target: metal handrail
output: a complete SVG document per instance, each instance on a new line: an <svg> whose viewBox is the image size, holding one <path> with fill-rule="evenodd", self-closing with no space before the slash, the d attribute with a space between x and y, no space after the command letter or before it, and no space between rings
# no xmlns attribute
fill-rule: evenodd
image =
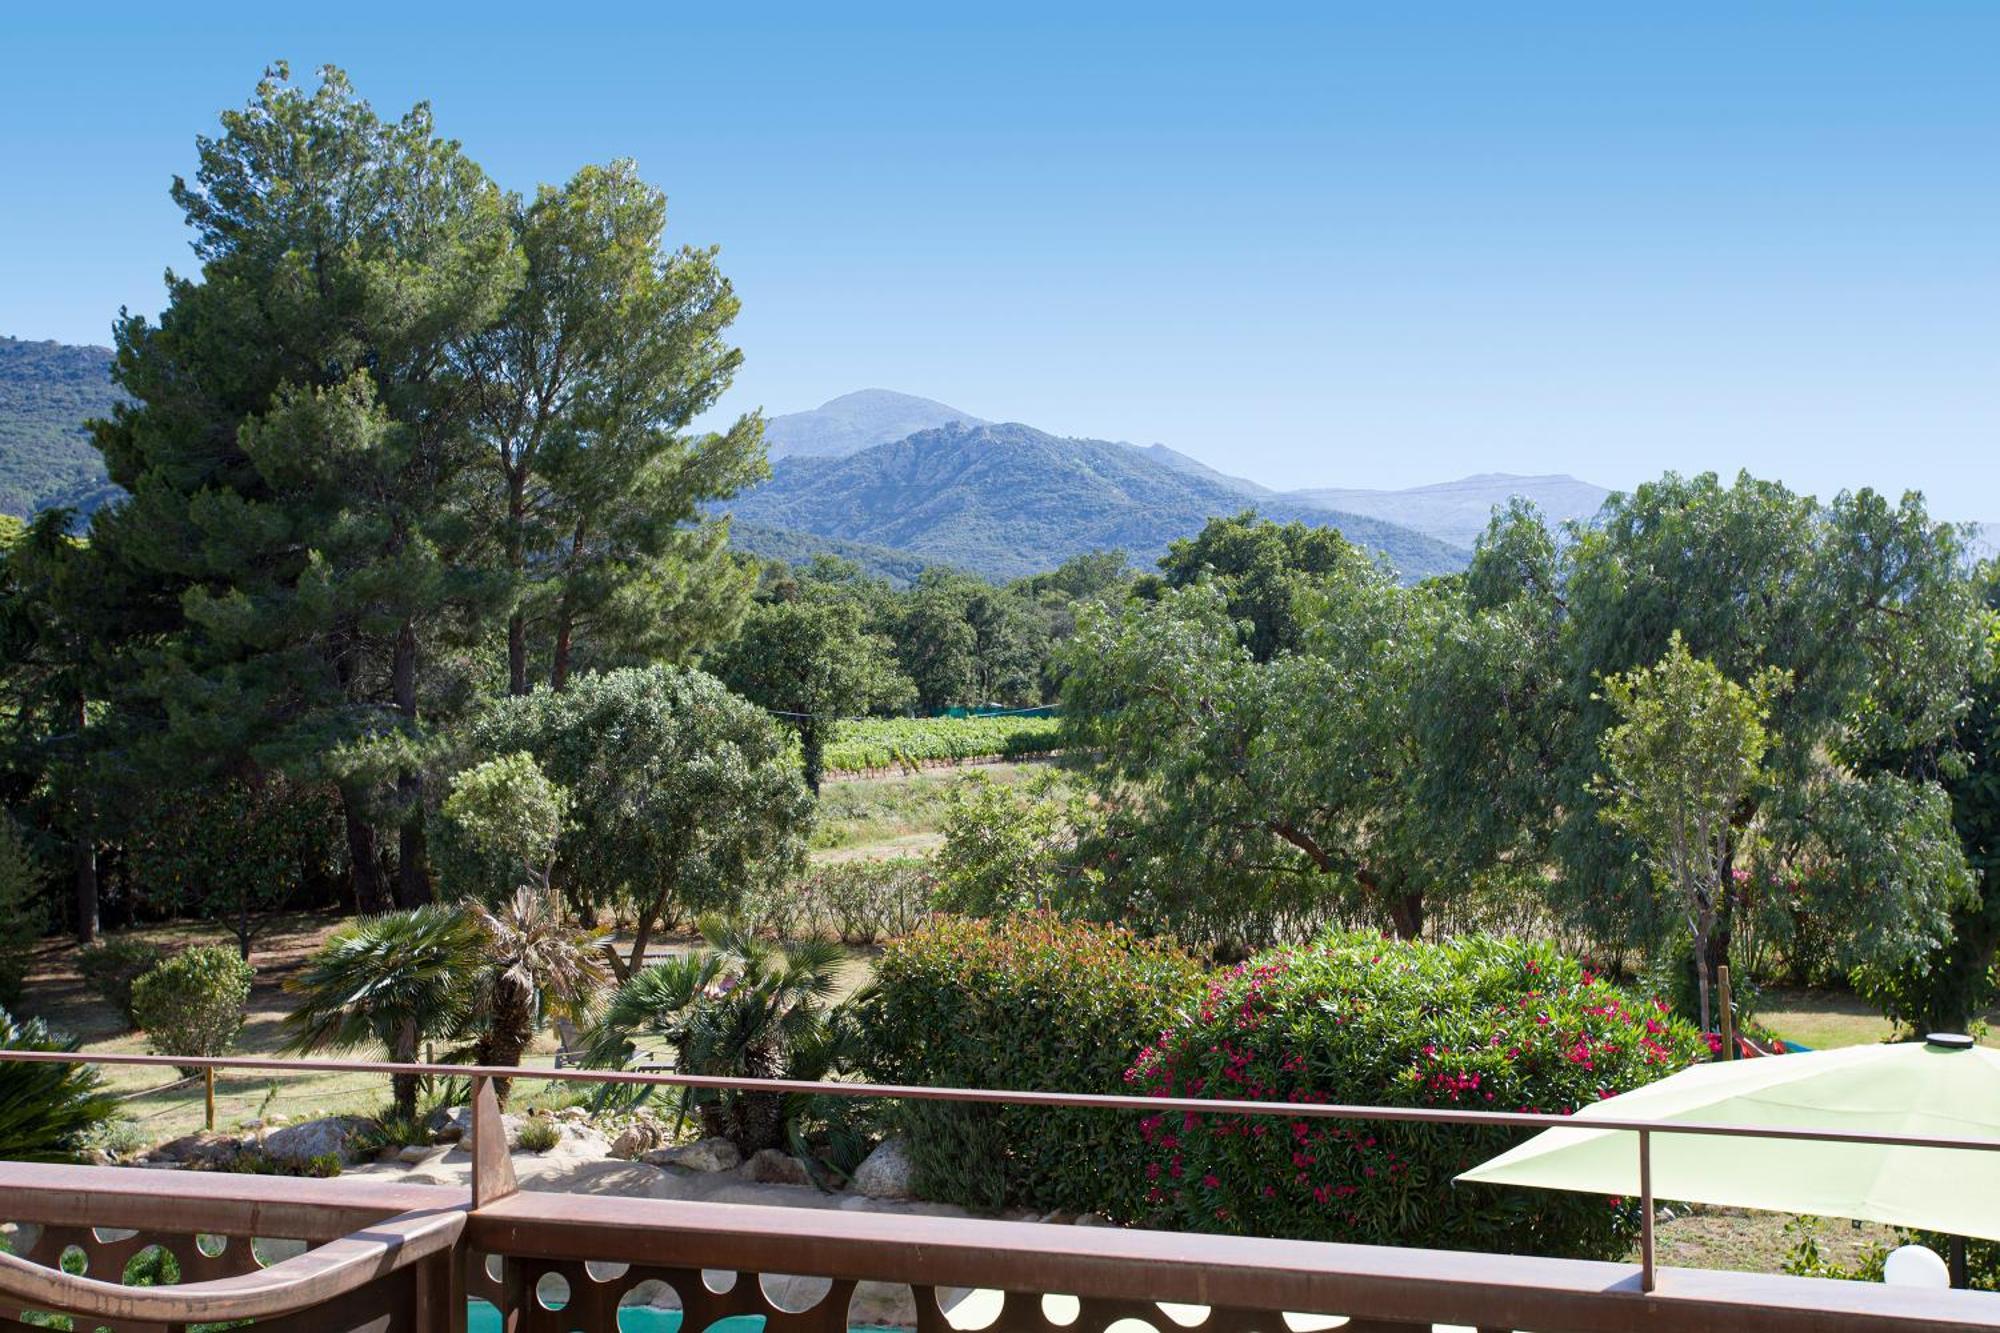
<svg viewBox="0 0 2000 1333"><path fill-rule="evenodd" d="M1656 1281L1651 1135L1659 1133L1985 1152L2000 1151L2000 1140L1619 1117L1310 1103L897 1085L842 1081L813 1081L531 1066L497 1066L258 1057L201 1057L0 1050L0 1062L87 1064L308 1072L353 1072L470 1078L477 1085L496 1079L577 1082L617 1085L646 1085L895 1100L921 1100L1087 1110L1117 1110L1460 1125L1534 1129L1570 1128L1635 1134L1638 1149L1642 1290L1653 1291Z"/></svg>

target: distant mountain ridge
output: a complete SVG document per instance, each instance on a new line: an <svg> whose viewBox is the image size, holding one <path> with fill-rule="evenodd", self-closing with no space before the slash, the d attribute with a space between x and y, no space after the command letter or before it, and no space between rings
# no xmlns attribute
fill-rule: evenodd
<svg viewBox="0 0 2000 1333"><path fill-rule="evenodd" d="M765 440L771 460L810 456L840 457L956 422L974 426L987 424L977 417L933 400L883 389L864 389L829 400L814 409L772 417L765 424Z"/></svg>
<svg viewBox="0 0 2000 1333"><path fill-rule="evenodd" d="M1490 473L1400 490L1320 488L1288 492L1287 498L1369 516L1408 526L1456 545L1471 547L1485 530L1494 511L1516 497L1532 501L1548 521L1587 520L1595 516L1611 493L1608 489L1564 474L1525 476L1502 473Z"/></svg>
<svg viewBox="0 0 2000 1333"><path fill-rule="evenodd" d="M72 507L85 516L120 493L107 479L102 460L83 425L88 419L108 416L119 397L111 379L112 350L0 336L0 511L24 518L47 508Z"/></svg>
<svg viewBox="0 0 2000 1333"><path fill-rule="evenodd" d="M1100 440L1060 438L1018 423L970 426L955 423L844 456L778 459L771 480L740 495L727 507L744 523L905 551L1001 579L1029 574L1086 551L1121 548L1142 564L1158 558L1173 539L1194 534L1209 519L1254 507L1267 518L1338 527L1353 542L1384 553L1407 579L1462 569L1469 552L1393 523L1280 498L1256 499L1209 469L1174 466L1147 450Z"/></svg>

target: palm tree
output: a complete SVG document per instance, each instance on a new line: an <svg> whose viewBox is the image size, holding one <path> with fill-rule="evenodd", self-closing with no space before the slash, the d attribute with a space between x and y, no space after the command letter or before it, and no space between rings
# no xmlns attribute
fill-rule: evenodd
<svg viewBox="0 0 2000 1333"><path fill-rule="evenodd" d="M87 1065L0 1062L0 1161L57 1162L75 1160L89 1134L118 1115L117 1103L106 1090L97 1071ZM40 1020L17 1021L0 1008L0 1050L77 1051L78 1043L50 1031Z"/></svg>
<svg viewBox="0 0 2000 1333"><path fill-rule="evenodd" d="M589 1037L588 1062L602 1067L620 1067L633 1055L635 1035L662 1036L674 1051L679 1072L692 1074L818 1081L847 1066L858 1051L858 1032L844 1008L830 1004L839 987L843 952L835 942L817 940L781 945L756 939L744 925L710 916L700 922L708 950L643 969L619 987L599 1018ZM787 1142L799 1150L803 1123L816 1098L684 1088L680 1109L697 1113L706 1134L730 1139L746 1155Z"/></svg>
<svg viewBox="0 0 2000 1333"><path fill-rule="evenodd" d="M376 1041L386 1048L392 1062L415 1063L423 1041L461 1037L468 1028L486 949L486 936L476 921L456 906L432 905L363 918L337 932L285 988L300 997L300 1004L285 1020L290 1036L286 1049L297 1052L350 1049ZM398 1115L414 1117L419 1079L413 1074L392 1075L393 1098Z"/></svg>
<svg viewBox="0 0 2000 1333"><path fill-rule="evenodd" d="M482 1028L473 1054L480 1065L516 1066L550 1010L582 1016L609 980L608 969L580 933L564 920L559 902L544 882L540 887L522 885L496 912L476 903L471 910L487 941L476 1017ZM498 1098L504 1106L511 1080L497 1079L493 1085Z"/></svg>

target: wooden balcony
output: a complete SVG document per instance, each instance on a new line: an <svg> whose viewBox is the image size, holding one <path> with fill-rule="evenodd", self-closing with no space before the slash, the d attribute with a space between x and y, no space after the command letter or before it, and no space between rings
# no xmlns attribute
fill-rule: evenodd
<svg viewBox="0 0 2000 1333"><path fill-rule="evenodd" d="M518 1192L489 1084L475 1080L472 1189L121 1168L0 1163L0 1221L17 1224L16 1255L0 1257L0 1330L24 1328L26 1312L72 1315L76 1328L148 1333L246 1319L261 1329L346 1333L466 1329L469 1301L479 1301L486 1325L528 1333L611 1333L624 1303L678 1301L683 1333L700 1333L729 1316L760 1316L765 1333L837 1333L850 1325L850 1299L861 1280L908 1286L920 1333L1182 1333L1302 1333L1344 1318L1351 1333L1447 1328L1562 1333L1754 1329L1785 1333L1990 1329L2000 1324L2000 1295L1665 1268L1618 1264L1015 1222ZM129 1287L119 1281L130 1258L156 1244L175 1255L183 1280L175 1286Z"/></svg>

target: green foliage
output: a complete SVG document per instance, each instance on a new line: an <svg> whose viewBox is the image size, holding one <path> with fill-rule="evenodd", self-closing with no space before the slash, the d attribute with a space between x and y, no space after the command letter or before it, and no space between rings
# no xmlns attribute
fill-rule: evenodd
<svg viewBox="0 0 2000 1333"><path fill-rule="evenodd" d="M137 979L160 963L166 954L159 946L135 937L117 936L80 950L77 956L77 964L86 984L118 1014L129 1029L140 1026L134 1011L133 990Z"/></svg>
<svg viewBox="0 0 2000 1333"><path fill-rule="evenodd" d="M1685 1067L1706 1050L1693 1029L1654 1004L1637 1002L1547 946L1477 936L1433 946L1356 933L1257 956L1215 981L1198 1004L1134 1061L1131 1090L1147 1095L1564 1113ZM1433 1247L1603 1259L1621 1254L1638 1228L1636 1203L1575 1194L1455 1184L1454 1176L1526 1137L1520 1130L1188 1114L1149 1116L1142 1128L1149 1151L1142 1170L1148 1208L1191 1230L1376 1244L1404 1244L1414 1235Z"/></svg>
<svg viewBox="0 0 2000 1333"><path fill-rule="evenodd" d="M1228 580L1206 580L1082 615L1077 636L1065 650L1064 747L1083 761L1107 815L1104 910L1131 921L1238 952L1275 939L1302 937L1331 919L1374 919L1408 937L1423 929L1427 895L1456 894L1486 868L1461 865L1455 812L1422 779L1429 765L1451 760L1428 751L1442 731L1425 720L1459 703L1441 698L1434 645L1455 635L1461 614L1446 588L1404 588L1351 551L1332 570L1284 593L1300 646L1259 661L1254 624L1235 620Z"/></svg>
<svg viewBox="0 0 2000 1333"><path fill-rule="evenodd" d="M868 1042L867 1073L877 1081L920 1085L1113 1093L1126 1091L1124 1071L1142 1044L1171 1023L1198 992L1203 972L1194 961L1166 945L1141 941L1123 929L1070 922L1039 914L997 921L936 917L886 948L862 1014ZM907 1132L922 1197L984 1209L1014 1206L1134 1215L1144 1187L1137 1184L1143 1147L1132 1114L916 1103L900 1105L895 1114Z"/></svg>
<svg viewBox="0 0 2000 1333"><path fill-rule="evenodd" d="M479 1032L473 1055L478 1064L516 1067L550 1012L580 1016L591 1008L609 977L608 968L588 939L566 921L559 900L544 886L522 886L496 910L475 904L469 909L485 937L477 994L470 1019ZM495 1092L503 1105L509 1094L511 1080L495 1079Z"/></svg>
<svg viewBox="0 0 2000 1333"><path fill-rule="evenodd" d="M146 1034L153 1052L164 1055L210 1057L226 1054L242 1029L254 974L250 966L230 950L213 946L199 946L175 954L141 976L132 987L132 1010L137 1024ZM180 1071L188 1077L200 1073L200 1067L185 1067Z"/></svg>
<svg viewBox="0 0 2000 1333"><path fill-rule="evenodd" d="M102 459L91 446L85 421L109 415L118 398L110 375L111 357L106 348L27 341L0 335L0 514L27 518L44 509L69 508L86 516L118 494L106 479Z"/></svg>
<svg viewBox="0 0 2000 1333"><path fill-rule="evenodd" d="M907 934L930 909L938 881L929 860L900 856L887 859L857 859L813 865L802 877L758 898L753 913L758 925L784 939L826 938L852 945L868 945Z"/></svg>
<svg viewBox="0 0 2000 1333"><path fill-rule="evenodd" d="M1161 575L1142 578L1135 589L1141 597L1157 597L1161 591L1212 580L1227 590L1227 608L1255 662L1267 662L1280 653L1297 649L1302 642L1301 600L1322 577L1345 572L1351 577L1357 566L1369 565L1368 556L1344 540L1338 531L1297 522L1282 524L1259 520L1253 511L1210 520L1196 536L1174 541L1159 562Z"/></svg>
<svg viewBox="0 0 2000 1333"><path fill-rule="evenodd" d="M0 1009L10 1008L19 1001L32 950L40 934L40 913L36 893L39 874L21 832L11 815L0 809Z"/></svg>
<svg viewBox="0 0 2000 1333"><path fill-rule="evenodd" d="M853 601L819 596L761 602L751 609L738 636L715 664L715 673L739 694L776 713L799 734L806 784L818 793L826 766L826 748L840 717L903 706L913 698L913 686L896 668L889 642L863 630L862 608Z"/></svg>
<svg viewBox="0 0 2000 1333"><path fill-rule="evenodd" d="M88 1138L114 1119L117 1103L104 1089L98 1073L87 1065L12 1063L0 1062L0 1161L73 1161ZM0 1008L0 1050L76 1051L78 1043L51 1032L40 1020L18 1021Z"/></svg>
<svg viewBox="0 0 2000 1333"><path fill-rule="evenodd" d="M560 690L501 700L472 726L468 744L474 754L529 753L547 776L572 794L573 819L558 845L554 881L574 905L615 905L638 922L631 955L635 966L659 923L692 913L736 910L749 892L781 882L801 867L811 803L778 724L708 675L679 668L659 667L586 674Z"/></svg>
<svg viewBox="0 0 2000 1333"><path fill-rule="evenodd" d="M297 783L271 772L254 783L227 778L208 783L149 787L119 823L135 905L164 917L182 916L224 923L237 938L239 953L247 959L252 941L268 923L268 914L300 900L305 891L333 881L341 855L337 792L327 784Z"/></svg>
<svg viewBox="0 0 2000 1333"><path fill-rule="evenodd" d="M457 908L431 906L362 918L334 933L298 973L286 981L286 989L298 997L298 1004L286 1017L287 1049L302 1053L346 1051L378 1043L393 1062L415 1062L425 1040L457 1038L466 1031L481 976L487 941L477 921ZM395 1104L400 1114L414 1115L418 1086L415 1075L391 1075Z"/></svg>
<svg viewBox="0 0 2000 1333"><path fill-rule="evenodd" d="M252 1149L238 1153L219 1168L230 1173L317 1179L327 1179L340 1176L345 1168L339 1153L323 1153L308 1158L274 1157L260 1150Z"/></svg>
<svg viewBox="0 0 2000 1333"><path fill-rule="evenodd" d="M1013 912L1050 909L1088 914L1095 906L1100 875L1082 864L1078 842L1088 838L1099 823L1084 792L1059 773L1047 773L1023 783L998 784L974 773L954 783L944 824L945 843L934 859L938 884L937 905L943 911L975 916L994 916Z"/></svg>
<svg viewBox="0 0 2000 1333"><path fill-rule="evenodd" d="M554 1119L546 1116L530 1116L522 1123L518 1138L518 1147L527 1152L544 1153L558 1146L562 1139L561 1128Z"/></svg>
<svg viewBox="0 0 2000 1333"><path fill-rule="evenodd" d="M1783 1264L1786 1274L1843 1281L1882 1282L1885 1261L1892 1250L1905 1245L1922 1245L1944 1259L1950 1254L1954 1238L1942 1233L1896 1228L1894 1244L1878 1241L1870 1243L1850 1266L1835 1262L1821 1249L1818 1238L1823 1225L1820 1219L1802 1216L1787 1224L1787 1232L1795 1241ZM2000 1242L1973 1239L1964 1241L1966 1251L1967 1289L2000 1293Z"/></svg>
<svg viewBox="0 0 2000 1333"><path fill-rule="evenodd" d="M529 753L515 752L480 763L458 775L441 810L475 849L513 864L535 884L545 889L560 837L567 822L571 804L568 792L549 780Z"/></svg>
<svg viewBox="0 0 2000 1333"><path fill-rule="evenodd" d="M638 971L617 989L599 1016L587 1040L591 1065L620 1068L633 1057L635 1036L663 1037L675 1054L675 1070L688 1074L818 1081L850 1069L858 1052L859 1034L848 1008L833 1004L846 958L838 943L818 939L780 945L757 939L745 924L710 915L700 923L707 949ZM683 1088L679 1109L696 1114L705 1135L729 1138L745 1155L785 1145L795 1154L811 1160L822 1147L833 1168L844 1173L861 1160L848 1101L807 1095Z"/></svg>
<svg viewBox="0 0 2000 1333"><path fill-rule="evenodd" d="M1658 891L1672 901L1672 915L1685 915L1690 922L1699 995L1698 1014L1703 1031L1715 1030L1710 1011L1711 940L1729 881L1738 834L1731 822L1761 775L1761 763L1770 740L1764 729L1771 699L1785 686L1786 673L1768 668L1746 685L1732 681L1711 663L1691 657L1677 630L1659 663L1605 679L1603 691L1618 721L1599 740L1608 772L1596 788L1603 817L1635 838L1646 850Z"/></svg>
<svg viewBox="0 0 2000 1333"><path fill-rule="evenodd" d="M914 768L928 762L992 758L1016 758L1046 754L1059 747L1061 720L1049 716L1001 715L923 718L882 718L843 722L827 748L827 769L837 773L852 773L897 767Z"/></svg>

